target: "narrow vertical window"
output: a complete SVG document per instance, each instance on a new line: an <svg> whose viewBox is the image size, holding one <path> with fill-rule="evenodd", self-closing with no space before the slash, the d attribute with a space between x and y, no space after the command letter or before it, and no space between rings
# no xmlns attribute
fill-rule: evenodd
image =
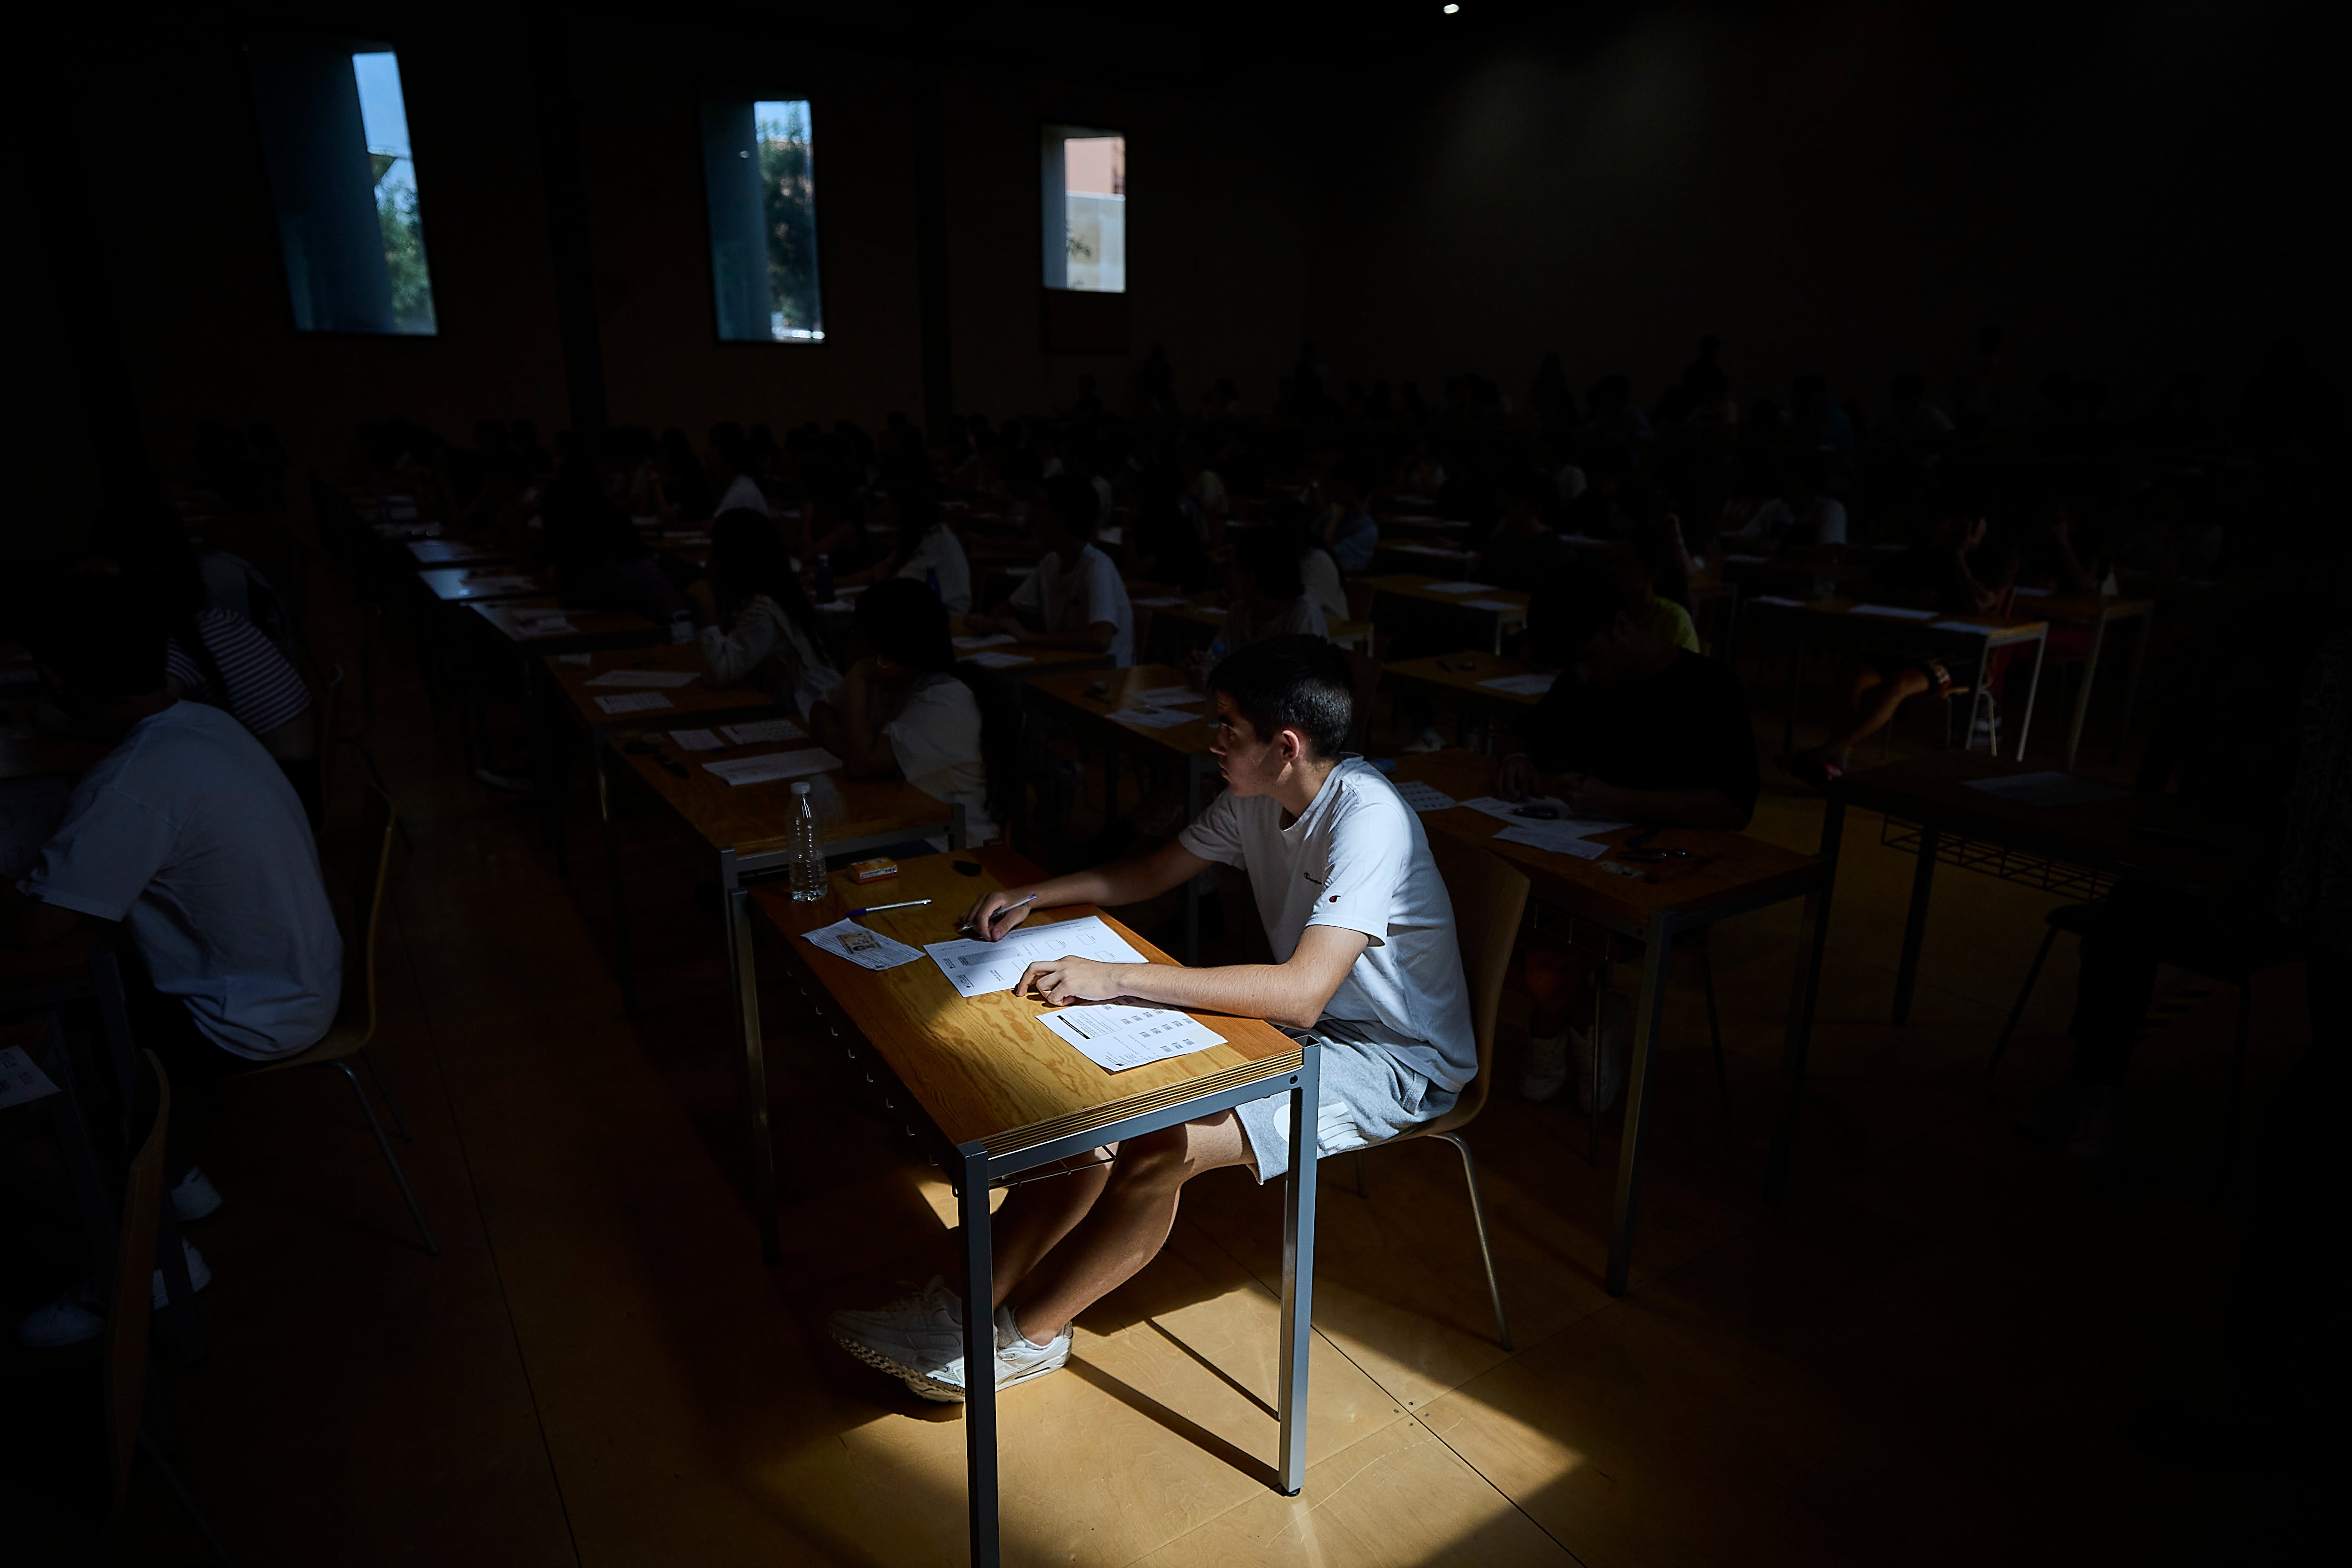
<svg viewBox="0 0 2352 1568"><path fill-rule="evenodd" d="M1043 196L1045 221L1045 286L1050 289L1123 294L1127 263L1125 139L1121 134L1068 127L1048 127L1045 132Z"/></svg>
<svg viewBox="0 0 2352 1568"><path fill-rule="evenodd" d="M812 108L806 100L712 100L702 105L703 148L718 335L726 341L822 342L824 336L817 245Z"/></svg>
<svg viewBox="0 0 2352 1568"><path fill-rule="evenodd" d="M385 45L348 39L278 37L257 41L250 48L257 110L296 327L303 331L433 335L438 331L425 240L421 197L396 52Z"/></svg>

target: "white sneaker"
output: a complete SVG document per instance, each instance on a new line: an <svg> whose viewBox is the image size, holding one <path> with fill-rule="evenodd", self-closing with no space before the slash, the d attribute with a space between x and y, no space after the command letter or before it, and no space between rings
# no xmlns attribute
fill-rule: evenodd
<svg viewBox="0 0 2352 1568"><path fill-rule="evenodd" d="M1542 1102L1555 1099L1566 1086L1569 1074L1569 1033L1565 1032L1548 1037L1531 1037L1522 1068L1521 1094L1528 1101Z"/></svg>
<svg viewBox="0 0 2352 1568"><path fill-rule="evenodd" d="M1422 753L1437 752L1445 748L1446 742L1434 726L1426 726L1412 740L1401 747L1402 752L1411 753Z"/></svg>
<svg viewBox="0 0 2352 1568"><path fill-rule="evenodd" d="M222 1206L223 1199L218 1191L199 1168L192 1166L171 1190L170 1196L175 1217L183 1225L210 1216Z"/></svg>
<svg viewBox="0 0 2352 1568"><path fill-rule="evenodd" d="M833 1313L827 1322L832 1336L846 1352L873 1366L912 1382L962 1356L963 1309L960 1294L945 1287L942 1277L934 1275L922 1290L873 1310L846 1310Z"/></svg>
<svg viewBox="0 0 2352 1568"><path fill-rule="evenodd" d="M1601 1009L1597 1110L1595 1105L1594 1068L1595 1048L1591 1034L1571 1030L1569 1038L1569 1079L1575 1084L1577 1109L1587 1115L1605 1112L1613 1106L1624 1085L1631 1007L1624 997L1612 992L1603 994Z"/></svg>
<svg viewBox="0 0 2352 1568"><path fill-rule="evenodd" d="M1066 1364L1072 1350L1073 1331L1066 1326L1054 1340L1041 1347L1021 1335L1010 1307L999 1307L995 1318L995 1386L999 1392L1058 1370ZM940 1403L961 1403L966 1398L964 1361L961 1355L919 1378L908 1377L908 1387L923 1398Z"/></svg>
<svg viewBox="0 0 2352 1568"><path fill-rule="evenodd" d="M50 1303L26 1315L19 1323L17 1336L20 1345L32 1350L54 1349L99 1338L105 1329L103 1305L96 1281L87 1281L66 1291ZM182 1245L193 1289L200 1291L208 1286L213 1277L199 1252L184 1239ZM152 1271L152 1305L160 1310L166 1303L166 1289L161 1268Z"/></svg>

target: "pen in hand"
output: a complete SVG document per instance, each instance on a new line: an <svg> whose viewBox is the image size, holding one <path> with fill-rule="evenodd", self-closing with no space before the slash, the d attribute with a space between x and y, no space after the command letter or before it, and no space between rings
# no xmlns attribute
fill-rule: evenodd
<svg viewBox="0 0 2352 1568"><path fill-rule="evenodd" d="M990 936L989 927L995 920L1036 900L1037 895L1034 893L1003 907L984 917L978 926L968 921L962 923L961 929L971 931L985 938Z"/></svg>

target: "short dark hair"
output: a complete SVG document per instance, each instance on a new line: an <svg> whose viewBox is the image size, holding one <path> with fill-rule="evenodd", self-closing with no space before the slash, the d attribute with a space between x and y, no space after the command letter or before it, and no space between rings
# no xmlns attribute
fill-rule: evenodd
<svg viewBox="0 0 2352 1568"><path fill-rule="evenodd" d="M98 700L143 696L164 687L168 618L151 587L131 579L102 572L79 571L58 574L25 605L20 631L34 658L79 694Z"/></svg>
<svg viewBox="0 0 2352 1568"><path fill-rule="evenodd" d="M1096 528L1099 513L1099 497L1092 483L1066 472L1045 480L1042 487L1048 501L1071 533L1082 540L1090 539Z"/></svg>
<svg viewBox="0 0 2352 1568"><path fill-rule="evenodd" d="M1242 574L1253 580L1268 598L1286 602L1299 598L1305 592L1301 565L1302 541L1296 533L1269 525L1249 530L1235 551L1235 567Z"/></svg>
<svg viewBox="0 0 2352 1568"><path fill-rule="evenodd" d="M1346 653L1328 641L1307 635L1284 635L1263 639L1227 656L1209 673L1210 692L1225 694L1259 739L1268 740L1286 728L1300 732L1318 759L1334 759L1344 750L1352 723L1353 674Z"/></svg>
<svg viewBox="0 0 2352 1568"><path fill-rule="evenodd" d="M1539 587L1531 597L1528 618L1531 644L1544 662L1563 665L1573 662L1594 637L1607 630L1618 615L1634 613L1625 588L1612 574L1579 564L1565 568Z"/></svg>
<svg viewBox="0 0 2352 1568"><path fill-rule="evenodd" d="M893 577L873 584L858 596L854 616L858 631L877 652L908 668L926 671L947 670L955 661L948 615L939 597L924 584L909 578Z"/></svg>

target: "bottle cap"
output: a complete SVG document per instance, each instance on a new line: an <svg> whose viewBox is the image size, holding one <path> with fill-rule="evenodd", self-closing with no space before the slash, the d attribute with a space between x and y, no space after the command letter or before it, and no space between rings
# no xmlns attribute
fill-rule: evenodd
<svg viewBox="0 0 2352 1568"><path fill-rule="evenodd" d="M796 795L804 795L810 793L810 784L804 781L793 783L792 793Z"/></svg>

